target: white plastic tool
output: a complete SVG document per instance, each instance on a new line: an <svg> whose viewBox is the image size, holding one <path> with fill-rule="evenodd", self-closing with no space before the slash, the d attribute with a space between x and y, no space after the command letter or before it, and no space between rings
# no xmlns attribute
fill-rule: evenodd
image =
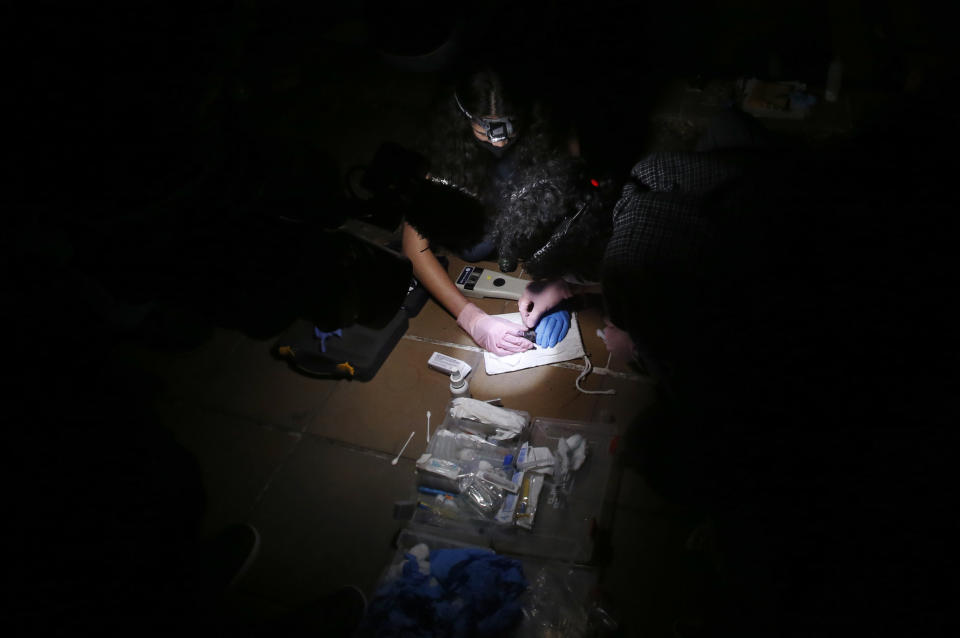
<svg viewBox="0 0 960 638"><path fill-rule="evenodd" d="M461 272L456 281L456 285L465 296L476 298L487 297L519 300L523 293L529 281L492 270L468 265Z"/></svg>
<svg viewBox="0 0 960 638"><path fill-rule="evenodd" d="M468 376L472 369L472 367L464 361L443 354L435 351L428 360L428 366L433 369L441 372L448 376L459 369L464 377Z"/></svg>
<svg viewBox="0 0 960 638"><path fill-rule="evenodd" d="M430 423L431 413L428 409L426 412L427 425L426 426L426 440L428 444L430 440Z"/></svg>
<svg viewBox="0 0 960 638"><path fill-rule="evenodd" d="M401 457L403 452L413 437L416 431L412 431L406 442L398 454L396 458L392 460L392 465L396 465Z"/></svg>

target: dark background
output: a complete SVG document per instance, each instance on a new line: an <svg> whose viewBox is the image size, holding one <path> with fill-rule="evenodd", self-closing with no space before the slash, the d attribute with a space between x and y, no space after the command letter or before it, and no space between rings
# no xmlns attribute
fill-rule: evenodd
<svg viewBox="0 0 960 638"><path fill-rule="evenodd" d="M743 576L754 613L776 616L783 633L824 633L877 619L908 634L936 633L947 593L936 576L950 578L948 529L955 529L950 472L956 409L947 398L953 388L953 216L952 136L956 128L952 28L935 3L896 2L536 3L369 3L301 5L251 2L111 3L82 7L40 2L7 7L4 21L15 51L7 81L7 170L3 214L11 429L29 445L53 444L42 466L17 468L40 481L23 487L22 530L27 519L98 531L94 519L117 505L75 511L69 505L104 486L78 480L75 492L38 505L63 475L84 476L89 466L113 457L104 433L135 416L143 422L143 449L166 444L149 427L150 384L100 357L114 339L138 339L159 348L187 348L203 342L217 324L265 337L281 333L296 316L335 323L378 314L348 293L374 276L363 253L328 232L353 211L343 192L343 170L327 149L272 135L276 113L297 96L281 82L290 68L334 74L346 91L361 89L364 78L326 67L315 38L348 19L364 20L370 38L361 55L413 55L432 51L461 19L461 61L484 60L525 78L530 94L546 96L579 127L586 156L624 171L646 140L643 125L661 88L672 80L749 76L823 83L831 58L844 59L843 91L885 95L885 106L842 143L804 156L790 223L777 231L786 251L774 286L763 288L763 300L726 315L730 347L700 349L700 357L724 356L730 370L751 379L749 391L692 379L689 399L702 415L653 443L687 454L677 466L649 470L665 494L714 512L752 542L744 547L726 538L733 555L769 556L769 572ZM342 286L317 290L316 273L332 268L348 274ZM331 149L349 127L327 122ZM189 517L193 503L167 504ZM43 553L42 534L28 545ZM444 80L456 65L435 71Z"/></svg>

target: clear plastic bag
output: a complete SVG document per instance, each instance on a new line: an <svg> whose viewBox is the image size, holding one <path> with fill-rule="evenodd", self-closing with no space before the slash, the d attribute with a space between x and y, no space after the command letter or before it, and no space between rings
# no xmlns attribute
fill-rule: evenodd
<svg viewBox="0 0 960 638"><path fill-rule="evenodd" d="M512 467L502 467L498 468L482 468L477 472L477 476L481 479L503 490L514 493L518 491L519 485L512 480L515 473Z"/></svg>
<svg viewBox="0 0 960 638"><path fill-rule="evenodd" d="M485 518L492 519L500 508L503 501L503 490L481 479L475 473L462 478L460 482L460 492L458 499L462 505L472 509L477 512Z"/></svg>
<svg viewBox="0 0 960 638"><path fill-rule="evenodd" d="M552 473L552 484L548 498L549 504L555 508L566 508L568 497L573 490L576 470L580 469L586 459L587 451L586 441L580 434L575 434L568 437L559 439L555 456L555 462Z"/></svg>
<svg viewBox="0 0 960 638"><path fill-rule="evenodd" d="M439 429L428 446L428 451L434 456L454 462L470 461L478 459L484 459L488 461L495 467L502 465L504 461L513 462L513 449L486 440L480 436L443 429Z"/></svg>
<svg viewBox="0 0 960 638"><path fill-rule="evenodd" d="M518 635L525 637L568 636L573 637L587 637L590 626L588 614L582 597L570 582L573 572L565 572L562 566L545 566L529 575L530 583L523 609L525 620Z"/></svg>

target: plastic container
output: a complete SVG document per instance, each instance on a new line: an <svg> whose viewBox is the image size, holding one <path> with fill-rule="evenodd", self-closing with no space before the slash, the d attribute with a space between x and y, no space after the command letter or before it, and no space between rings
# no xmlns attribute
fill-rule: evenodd
<svg viewBox="0 0 960 638"><path fill-rule="evenodd" d="M614 506L616 485L612 478L616 434L612 425L536 417L524 437L533 446L546 447L556 454L560 439L579 434L586 440L587 455L583 465L571 474L565 486L559 486L548 475L544 483L532 529L528 530L513 526L505 526L478 516L464 520L452 519L428 510L417 509L408 526L412 529L437 532L442 531L443 535L464 542L477 543L494 548L498 552L585 564L593 560L596 530L608 526Z"/></svg>

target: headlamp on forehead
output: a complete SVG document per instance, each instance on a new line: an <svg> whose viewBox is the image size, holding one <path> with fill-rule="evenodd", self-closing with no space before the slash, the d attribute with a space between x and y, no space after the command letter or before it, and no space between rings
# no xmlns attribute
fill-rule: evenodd
<svg viewBox="0 0 960 638"><path fill-rule="evenodd" d="M489 142L494 143L502 142L514 138L516 134L514 126L509 118L487 117L476 117L466 110L460 101L458 96L455 91L454 96L459 108L468 119L472 122L482 127Z"/></svg>

